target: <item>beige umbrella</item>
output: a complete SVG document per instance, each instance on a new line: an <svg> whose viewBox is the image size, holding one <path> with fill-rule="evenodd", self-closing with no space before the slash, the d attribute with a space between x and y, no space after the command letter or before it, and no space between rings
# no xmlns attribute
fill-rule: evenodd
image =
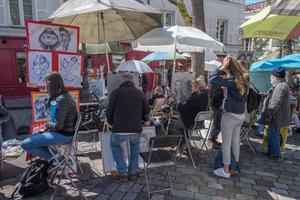
<svg viewBox="0 0 300 200"><path fill-rule="evenodd" d="M154 28L161 26L161 15L158 10L147 5L138 2L134 0L68 0L55 11L48 19L52 22L61 24L79 26L80 28L80 42L83 43L98 44L116 41L129 40L133 40Z"/></svg>

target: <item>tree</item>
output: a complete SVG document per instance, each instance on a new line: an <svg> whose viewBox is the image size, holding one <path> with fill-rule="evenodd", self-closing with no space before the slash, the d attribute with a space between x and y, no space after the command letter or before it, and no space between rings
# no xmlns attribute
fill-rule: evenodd
<svg viewBox="0 0 300 200"><path fill-rule="evenodd" d="M176 6L181 14L186 25L190 26L193 25L194 27L199 29L205 32L205 27L204 8L204 4L203 0L191 0L193 12L193 17L190 16L185 5L183 0L168 0L168 1ZM192 56L192 71L195 77L201 75L199 74L204 74L204 62L205 58L204 53L193 53Z"/></svg>

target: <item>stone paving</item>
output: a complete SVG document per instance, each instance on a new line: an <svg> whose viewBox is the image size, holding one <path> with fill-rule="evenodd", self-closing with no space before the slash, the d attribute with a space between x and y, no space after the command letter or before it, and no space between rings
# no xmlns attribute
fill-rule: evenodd
<svg viewBox="0 0 300 200"><path fill-rule="evenodd" d="M278 199L282 200L295 199L300 199L300 134L295 134L287 139L286 151L283 154L283 160L278 162L266 160L264 156L258 155L254 156L247 145L241 145L241 151L240 164L241 172L235 177L229 179L219 178L213 175L211 168L216 152L210 149L201 153L197 153L195 159L198 167L195 171L188 157L184 156L178 161L177 166L171 169L171 173L174 191L173 194L165 193L160 193L152 195L152 200L171 200L192 199L215 200L235 199L239 200L270 199ZM145 179L142 177L134 181L129 181L125 183L119 181L109 176L105 176L102 171L102 167L101 152L93 152L90 143L85 140L80 143L79 148L81 152L79 159L84 172L75 183L83 190L88 199L103 200L109 199L114 200L124 199L137 200L142 200L147 199L147 192ZM17 160L9 160L5 162L4 171L0 178L0 200L5 199L10 196L14 186L17 182L26 165L22 157ZM159 189L167 185L166 170L153 170L150 179L150 189ZM62 185L59 189L59 193L56 199L60 200L65 199L81 199L77 191L70 185L68 181L64 180ZM41 195L29 198L31 200L39 200L50 199L53 190L49 189L48 191ZM258 138L253 138L253 142L258 149L260 138Z"/></svg>

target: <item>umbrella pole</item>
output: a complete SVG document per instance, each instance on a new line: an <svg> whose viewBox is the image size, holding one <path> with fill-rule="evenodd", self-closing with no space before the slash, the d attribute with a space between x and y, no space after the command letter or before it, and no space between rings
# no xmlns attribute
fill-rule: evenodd
<svg viewBox="0 0 300 200"><path fill-rule="evenodd" d="M175 73L176 63L176 52L177 42L175 37L174 51L174 57L173 64L172 75L172 79L171 77L172 81L173 83L173 77ZM172 88L172 83L171 86Z"/></svg>
<svg viewBox="0 0 300 200"><path fill-rule="evenodd" d="M106 61L107 63L107 71L110 72L110 65L107 46L108 45L106 41L106 36L105 32L104 19L103 13L101 11L101 15L102 25L103 33L105 44Z"/></svg>

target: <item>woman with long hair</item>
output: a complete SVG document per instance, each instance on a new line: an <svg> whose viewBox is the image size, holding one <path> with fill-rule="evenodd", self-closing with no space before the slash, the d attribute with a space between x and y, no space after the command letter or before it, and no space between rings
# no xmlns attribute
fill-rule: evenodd
<svg viewBox="0 0 300 200"><path fill-rule="evenodd" d="M222 146L223 158L223 163L224 167L217 169L213 171L215 175L227 178L229 178L230 174L229 167L231 159L231 150L237 163L239 161L240 145L240 132L245 116L246 98L247 92L250 86L250 81L248 73L243 69L241 67L237 61L231 56L227 56L224 60L222 65L220 69L211 76L209 80L209 84L222 87L223 91L224 97L221 109L223 113L221 121Z"/></svg>
<svg viewBox="0 0 300 200"><path fill-rule="evenodd" d="M75 126L77 118L77 110L76 103L74 99L69 93L67 89L64 84L63 80L60 74L55 72L46 76L47 91L49 95L49 100L48 105L50 108L50 103L56 105L55 109L55 113L53 117L50 121L45 124L45 132L39 134L35 134L27 138L21 142L21 147L32 155L37 156L43 159L47 160L51 160L51 155L46 146L53 145L66 144L71 143L75 130Z"/></svg>

